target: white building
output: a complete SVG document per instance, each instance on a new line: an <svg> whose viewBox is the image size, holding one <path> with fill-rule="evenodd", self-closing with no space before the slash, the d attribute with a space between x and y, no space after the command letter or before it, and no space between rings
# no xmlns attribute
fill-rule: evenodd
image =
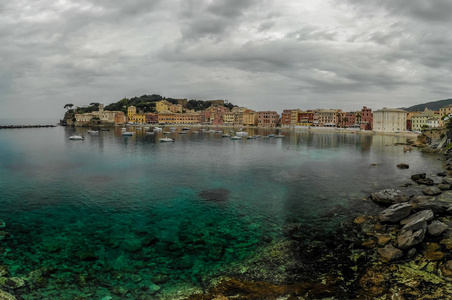
<svg viewBox="0 0 452 300"><path fill-rule="evenodd" d="M407 116L407 112L403 110L398 109L386 108L382 108L384 109L373 111L373 130L379 132L397 132L406 130Z"/></svg>
<svg viewBox="0 0 452 300"><path fill-rule="evenodd" d="M440 127L440 121L439 117L432 117L428 119L425 124L426 125L430 128L435 128Z"/></svg>

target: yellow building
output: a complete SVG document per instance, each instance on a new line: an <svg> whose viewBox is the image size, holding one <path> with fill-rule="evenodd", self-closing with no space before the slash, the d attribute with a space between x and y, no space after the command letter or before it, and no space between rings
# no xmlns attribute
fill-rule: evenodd
<svg viewBox="0 0 452 300"><path fill-rule="evenodd" d="M127 116L129 117L129 120L132 119L130 118L137 114L136 107L132 105L133 106L128 107L128 112Z"/></svg>
<svg viewBox="0 0 452 300"><path fill-rule="evenodd" d="M158 120L159 124L174 124L175 122L175 114L167 110L168 111L163 111L158 114Z"/></svg>
<svg viewBox="0 0 452 300"><path fill-rule="evenodd" d="M163 112L166 111L170 111L171 109L172 104L169 102L165 100L163 100L156 103L156 109L157 113Z"/></svg>
<svg viewBox="0 0 452 300"><path fill-rule="evenodd" d="M433 117L434 116L434 112L432 110L428 110L427 107L424 111L424 112L414 115L411 117L412 123L412 130L415 131L420 131L424 125L426 125L427 120Z"/></svg>
<svg viewBox="0 0 452 300"><path fill-rule="evenodd" d="M179 104L174 104L169 107L171 112L176 113L182 113L183 111L183 106Z"/></svg>
<svg viewBox="0 0 452 300"><path fill-rule="evenodd" d="M439 123L440 127L443 127L444 125L444 118L452 114L452 105L448 105L448 106L442 108L441 107L439 111L440 113L439 115L440 119Z"/></svg>
<svg viewBox="0 0 452 300"><path fill-rule="evenodd" d="M242 121L244 126L257 126L258 120L258 115L255 111L249 110L250 111L245 111L243 115L243 121Z"/></svg>
<svg viewBox="0 0 452 300"><path fill-rule="evenodd" d="M145 115L143 113L139 113L134 115L133 115L129 117L129 122L138 123L144 124L145 122Z"/></svg>
<svg viewBox="0 0 452 300"><path fill-rule="evenodd" d="M238 113L231 112L227 112L223 114L223 125L230 126L234 125L235 120L236 118L236 114Z"/></svg>

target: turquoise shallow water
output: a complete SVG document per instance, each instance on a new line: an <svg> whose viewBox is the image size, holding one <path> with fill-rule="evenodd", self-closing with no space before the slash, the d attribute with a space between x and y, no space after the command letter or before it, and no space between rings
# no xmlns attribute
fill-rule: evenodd
<svg viewBox="0 0 452 300"><path fill-rule="evenodd" d="M27 278L27 289L16 290L25 299L71 299L76 296L92 299L135 299L144 293L155 297L203 287L213 278L222 274L226 268L254 255L259 249L282 239L283 226L296 221L306 226L306 239L315 239L310 229L320 225L332 231L341 221L372 208L364 198L374 190L396 186L417 172L436 173L440 168L439 160L415 150L408 154L393 143L406 141L403 137L378 136L343 133L284 132L285 138L232 141L212 133L172 135L176 143L159 143L158 138L165 135L146 136L141 128L133 137L122 137L119 128L93 136L86 133L86 128L56 128L0 130L0 216L7 224L8 238L0 242L1 264L9 268L9 276ZM85 141L70 141L68 137L76 132L86 135ZM410 165L409 171L396 169L396 164L404 162ZM258 131L266 135L272 131Z"/></svg>

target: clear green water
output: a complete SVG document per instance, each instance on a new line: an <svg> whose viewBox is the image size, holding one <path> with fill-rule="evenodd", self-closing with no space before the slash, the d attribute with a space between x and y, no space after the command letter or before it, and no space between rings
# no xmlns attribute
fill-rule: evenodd
<svg viewBox="0 0 452 300"><path fill-rule="evenodd" d="M333 230L340 221L370 209L367 201L361 200L374 190L396 186L417 172L436 173L440 168L440 161L417 151L403 154L403 147L392 144L406 140L399 137L336 133L285 132L286 138L233 141L212 133L172 135L176 143L159 143L157 139L165 135L146 136L140 129L134 137L122 137L119 128L92 137L82 128L9 129L0 131L0 216L7 224L6 231L11 235L0 242L0 263L9 269L9 276L27 278L27 288L14 291L25 299L72 299L76 296L95 299L135 299L144 294L157 298L198 289L217 276L223 275L226 268L252 256L263 247L283 239L282 232L285 225L294 221L304 224L308 233L310 227L321 226ZM220 199L204 199L201 193L218 188ZM76 132L86 135L85 141L69 141L69 136ZM410 163L409 171L396 169L396 163ZM266 135L272 131L258 131Z"/></svg>

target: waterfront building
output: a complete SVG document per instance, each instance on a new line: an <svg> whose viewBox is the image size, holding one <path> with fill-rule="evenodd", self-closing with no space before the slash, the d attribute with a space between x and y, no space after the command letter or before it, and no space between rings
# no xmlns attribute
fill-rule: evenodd
<svg viewBox="0 0 452 300"><path fill-rule="evenodd" d="M440 108L439 113L440 120L439 121L440 127L444 127L445 123L446 116L447 117L449 118L452 113L452 104L450 105L448 105L442 108Z"/></svg>
<svg viewBox="0 0 452 300"><path fill-rule="evenodd" d="M158 123L161 124L174 124L175 122L175 115L177 114L170 112L172 111L163 111L158 114Z"/></svg>
<svg viewBox="0 0 452 300"><path fill-rule="evenodd" d="M284 127L289 127L292 123L292 110L290 109L286 109L285 111L284 109L281 115L281 126Z"/></svg>
<svg viewBox="0 0 452 300"><path fill-rule="evenodd" d="M398 132L406 130L406 111L398 109L388 108L384 108L373 112L373 131L382 132Z"/></svg>
<svg viewBox="0 0 452 300"><path fill-rule="evenodd" d="M233 126L235 121L236 115L238 113L232 112L225 112L227 113L223 113L223 125L228 126Z"/></svg>
<svg viewBox="0 0 452 300"><path fill-rule="evenodd" d="M258 126L261 127L275 127L278 125L279 121L279 116L276 111L259 111L258 113L257 111L258 117Z"/></svg>
<svg viewBox="0 0 452 300"><path fill-rule="evenodd" d="M415 131L421 131L422 127L425 125L426 125L427 120L431 118L435 115L434 111L424 108L426 109L422 112L418 114L412 116L412 130Z"/></svg>
<svg viewBox="0 0 452 300"><path fill-rule="evenodd" d="M242 123L244 126L257 126L258 122L258 115L255 111L251 110L249 110L245 112L244 111Z"/></svg>
<svg viewBox="0 0 452 300"><path fill-rule="evenodd" d="M372 130L373 118L373 116L372 109L365 106L361 109L361 111L360 120L357 120L357 124L360 124L360 129L363 130Z"/></svg>
<svg viewBox="0 0 452 300"><path fill-rule="evenodd" d="M154 113L146 113L145 116L145 123L148 124L156 124L160 123L158 121L158 115Z"/></svg>
<svg viewBox="0 0 452 300"><path fill-rule="evenodd" d="M338 117L340 112L341 114L342 110L340 109L321 109L317 110L317 122L314 126L325 127L337 127L338 125Z"/></svg>
<svg viewBox="0 0 452 300"><path fill-rule="evenodd" d="M126 124L128 120L124 113L125 112L117 112L115 115L115 121L114 123L118 125Z"/></svg>
<svg viewBox="0 0 452 300"><path fill-rule="evenodd" d="M356 127L357 123L358 124L356 120L357 112L339 112L338 115L338 126L342 128L347 128Z"/></svg>
<svg viewBox="0 0 452 300"><path fill-rule="evenodd" d="M188 125L201 124L201 113L184 113L180 114L175 114L174 120L175 124L180 125Z"/></svg>
<svg viewBox="0 0 452 300"><path fill-rule="evenodd" d="M162 100L156 103L156 112L158 113L162 112L171 111L171 109L172 103L169 102L165 100Z"/></svg>
<svg viewBox="0 0 452 300"><path fill-rule="evenodd" d="M314 121L315 111L311 110L306 110L308 111L302 111L298 112L297 116L298 118L296 124L296 125L303 126L312 126Z"/></svg>
<svg viewBox="0 0 452 300"><path fill-rule="evenodd" d="M101 121L105 123L109 123L114 124L116 121L116 115L119 113L123 113L119 111L105 111L104 109L104 105L100 103L98 111L94 111L90 113L79 114L75 114L76 121L76 125L78 125L88 123L94 118L96 118Z"/></svg>
<svg viewBox="0 0 452 300"><path fill-rule="evenodd" d="M132 105L133 106L129 106L128 108L128 112L127 115L129 119L132 119L130 118L137 114L137 112L136 107Z"/></svg>
<svg viewBox="0 0 452 300"><path fill-rule="evenodd" d="M439 123L440 119L439 116L436 116L432 117L428 119L427 120L425 124L426 125L430 128L436 128L440 127Z"/></svg>

